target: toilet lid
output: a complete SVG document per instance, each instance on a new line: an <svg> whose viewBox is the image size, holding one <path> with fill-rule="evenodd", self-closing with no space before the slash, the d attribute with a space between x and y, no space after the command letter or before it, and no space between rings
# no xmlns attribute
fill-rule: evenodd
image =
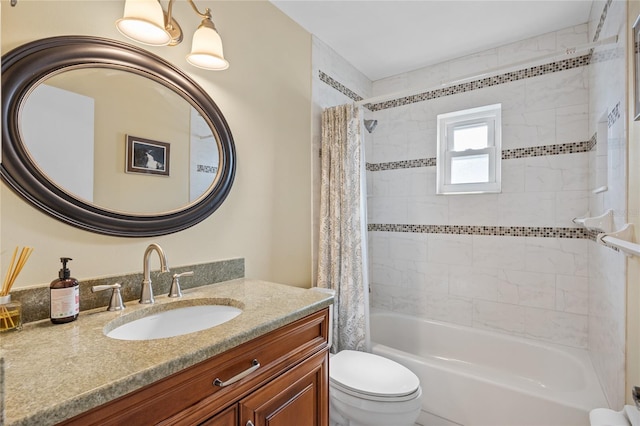
<svg viewBox="0 0 640 426"><path fill-rule="evenodd" d="M344 350L330 358L330 364L329 373L331 382L356 393L370 396L393 397L401 397L413 394L419 387L419 378L407 368L392 360L373 354L358 351Z"/></svg>

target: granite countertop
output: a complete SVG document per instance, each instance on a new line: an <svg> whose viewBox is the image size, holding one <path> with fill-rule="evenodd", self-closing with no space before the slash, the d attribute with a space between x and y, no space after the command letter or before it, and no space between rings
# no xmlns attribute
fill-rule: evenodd
<svg viewBox="0 0 640 426"><path fill-rule="evenodd" d="M104 308L81 312L79 319L71 323L55 325L46 320L26 324L21 331L3 333L0 337L0 356L5 360L4 419L6 425L45 425L54 424L140 388L330 305L333 299L327 294L289 286L251 279L238 279L183 291L183 299L218 298L225 304L232 304L243 309L243 313L230 321L210 329L171 338L142 341L125 341L108 338L102 332L106 324L119 317L176 301L157 294L155 305L140 305L135 301L127 303L124 312L107 312Z"/></svg>

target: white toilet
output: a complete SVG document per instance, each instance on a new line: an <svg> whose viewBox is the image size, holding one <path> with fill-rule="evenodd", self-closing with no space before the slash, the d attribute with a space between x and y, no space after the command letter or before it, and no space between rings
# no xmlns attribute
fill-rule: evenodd
<svg viewBox="0 0 640 426"><path fill-rule="evenodd" d="M418 377L408 369L394 361L377 355L358 351L344 350L331 357L329 363L329 372L330 426L414 426L421 410L421 389Z"/></svg>
<svg viewBox="0 0 640 426"><path fill-rule="evenodd" d="M330 355L329 372L330 426L414 426L421 412L421 398L422 392L418 377L406 367L392 360L371 353L349 350L343 350L334 355ZM329 309L329 320L330 324L328 340L331 347L333 340L333 304ZM312 291L335 295L335 290L313 287Z"/></svg>

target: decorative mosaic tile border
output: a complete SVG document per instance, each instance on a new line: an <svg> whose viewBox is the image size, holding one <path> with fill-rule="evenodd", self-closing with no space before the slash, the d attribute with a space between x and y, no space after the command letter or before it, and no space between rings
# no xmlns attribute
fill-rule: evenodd
<svg viewBox="0 0 640 426"><path fill-rule="evenodd" d="M593 42L595 42L599 40L600 34L606 20L607 13L609 8L612 3L612 0L608 0L605 5L602 12L597 28L594 35Z"/></svg>
<svg viewBox="0 0 640 426"><path fill-rule="evenodd" d="M558 155L580 153L589 152L595 145L595 134L591 140L578 142L541 146L504 150L502 152L502 159L511 159L533 157L553 155Z"/></svg>
<svg viewBox="0 0 640 426"><path fill-rule="evenodd" d="M390 162L380 163L366 163L366 171L373 171L392 170L399 169L412 168L425 167L436 166L436 158L434 157L432 158L428 158L412 160Z"/></svg>
<svg viewBox="0 0 640 426"><path fill-rule="evenodd" d="M467 92L493 86L567 70L589 65L591 54L581 56L510 72L491 77L481 79L459 84L452 86L421 93L383 102L372 104L367 104L364 106L373 111L377 111L387 109L438 98Z"/></svg>
<svg viewBox="0 0 640 426"><path fill-rule="evenodd" d="M588 151L594 150L597 144L597 133L594 133L591 138L590 138L588 147Z"/></svg>
<svg viewBox="0 0 640 426"><path fill-rule="evenodd" d="M568 154L590 152L595 146L597 141L595 133L590 140L578 142L514 149L502 150L502 160L532 157ZM366 171L377 171L424 167L436 166L436 157L430 158L379 163L366 163Z"/></svg>
<svg viewBox="0 0 640 426"><path fill-rule="evenodd" d="M592 59L590 52L589 54L519 70L443 88L378 103L372 104L365 104L364 107L372 111L377 111L411 104L424 101L481 89L524 79L572 69L589 65ZM354 101L360 101L364 98L359 95L321 70L319 70L319 79L331 87L348 97ZM599 58L599 60L605 60L608 58Z"/></svg>
<svg viewBox="0 0 640 426"><path fill-rule="evenodd" d="M333 88L337 90L356 102L362 100L363 98L342 84L325 73L319 69L319 76L320 80Z"/></svg>
<svg viewBox="0 0 640 426"><path fill-rule="evenodd" d="M404 224L368 224L368 231L411 233L420 233L439 234L462 235L502 236L521 237L535 237L554 238L577 239L590 239L595 240L596 235L585 228L555 227L517 227L495 226L476 226L454 225L426 225Z"/></svg>
<svg viewBox="0 0 640 426"><path fill-rule="evenodd" d="M592 64L605 62L615 60L623 60L625 56L624 50L616 46L614 46L602 51L597 52L593 52L590 63Z"/></svg>
<svg viewBox="0 0 640 426"><path fill-rule="evenodd" d="M620 102L618 102L611 112L608 115L608 128L611 128L620 117L621 117L620 112Z"/></svg>

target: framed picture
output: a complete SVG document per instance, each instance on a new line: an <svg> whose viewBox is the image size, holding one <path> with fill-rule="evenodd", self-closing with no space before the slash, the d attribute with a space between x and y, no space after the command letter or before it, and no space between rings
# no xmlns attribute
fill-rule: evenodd
<svg viewBox="0 0 640 426"><path fill-rule="evenodd" d="M170 168L170 144L129 135L126 136L126 172L169 176Z"/></svg>
<svg viewBox="0 0 640 426"><path fill-rule="evenodd" d="M634 115L634 120L639 120L640 118L640 47L640 17L639 15L633 26L633 48L634 56L633 54L634 68L634 104L635 108Z"/></svg>

